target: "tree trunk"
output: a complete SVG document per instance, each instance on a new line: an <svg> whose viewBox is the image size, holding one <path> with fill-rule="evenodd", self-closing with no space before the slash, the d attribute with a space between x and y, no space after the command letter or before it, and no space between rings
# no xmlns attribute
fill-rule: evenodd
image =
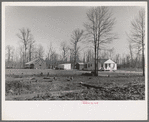
<svg viewBox="0 0 149 122"><path fill-rule="evenodd" d="M145 66L144 53L144 42L143 44L144 39L142 35L142 66L143 72L143 76L145 76Z"/></svg>
<svg viewBox="0 0 149 122"><path fill-rule="evenodd" d="M98 76L98 55L99 51L98 53L99 49L99 43L98 41L97 53L97 67L96 72L97 74L96 75Z"/></svg>
<svg viewBox="0 0 149 122"><path fill-rule="evenodd" d="M30 43L29 50L29 61L31 61L32 49L31 50L32 47Z"/></svg>
<svg viewBox="0 0 149 122"><path fill-rule="evenodd" d="M24 63L24 67L25 69L26 57L26 48L25 51L25 56Z"/></svg>
<svg viewBox="0 0 149 122"><path fill-rule="evenodd" d="M97 54L96 49L96 43L95 46L95 68L94 75L97 76L97 69L96 58Z"/></svg>
<svg viewBox="0 0 149 122"><path fill-rule="evenodd" d="M131 60L130 64L131 62L130 67L133 67L133 59L132 48L131 44L129 44L129 48Z"/></svg>
<svg viewBox="0 0 149 122"><path fill-rule="evenodd" d="M143 72L143 76L145 76L145 66L144 68L145 64L144 66L145 63L144 60L145 62L144 57L144 49L142 49L142 54L143 52L142 57L142 66Z"/></svg>

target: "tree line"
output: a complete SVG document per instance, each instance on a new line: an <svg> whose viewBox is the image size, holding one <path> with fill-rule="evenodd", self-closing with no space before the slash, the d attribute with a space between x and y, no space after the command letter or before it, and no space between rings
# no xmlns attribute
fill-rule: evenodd
<svg viewBox="0 0 149 122"><path fill-rule="evenodd" d="M87 18L87 22L85 23L84 24L84 29L78 29L80 28L75 29L72 32L70 41L69 41L71 46L67 46L69 45L64 41L60 44L61 54L56 53L55 49L54 48L51 42L48 48L47 52L45 52L44 48L41 44L37 45L32 34L31 35L31 30L29 28L25 28L19 29L19 33L15 35L20 39L20 44L19 48L15 51L13 46L7 45L6 48L6 62L10 62L12 61L18 63L22 64L21 65L20 67L24 67L26 62L30 61L36 58L41 58L45 57L45 59L47 62L48 67L51 68L55 65L59 63L63 63L68 62L72 63L73 68L75 68L76 63L80 61L83 62L87 62L95 60L94 61L95 68L94 72L96 76L98 72L97 66L98 68L98 63L97 63L99 59L108 58L110 58L117 62L119 67L139 67L143 69L143 76L144 74L145 57L144 54L145 42L144 44L145 36L145 11L141 9L139 12L137 17L131 21L131 28L130 32L126 32L128 39L129 44L128 48L130 53L122 56L121 57L119 53L114 53L114 49L107 49L107 45L116 39L119 39L117 35L113 32L114 26L116 23L116 18L113 17L112 11L110 11L109 7L105 7L101 6L103 7L93 7L89 9L86 13ZM79 43L83 43L83 44L87 43L87 46L92 45L92 48L89 48L84 52L82 60L80 57L80 53L82 50L80 46L79 47Z"/></svg>

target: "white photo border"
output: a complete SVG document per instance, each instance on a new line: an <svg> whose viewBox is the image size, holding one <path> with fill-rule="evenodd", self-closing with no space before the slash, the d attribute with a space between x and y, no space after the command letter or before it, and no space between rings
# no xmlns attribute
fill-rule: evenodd
<svg viewBox="0 0 149 122"><path fill-rule="evenodd" d="M147 75L145 75L145 100L131 101L99 101L98 105L86 105L82 104L82 101L5 101L5 7L8 6L97 6L98 4L101 6L145 6L146 12L146 48L147 50L148 42L148 36L147 38L148 31L147 29L148 25L147 20L148 16L147 6L147 2L2 2L2 56L2 120L147 120L148 102L147 104L148 96L148 82L147 84L148 79ZM148 73L148 68L147 70L148 62L148 52L146 49L145 58L145 67L145 74L149 74Z"/></svg>

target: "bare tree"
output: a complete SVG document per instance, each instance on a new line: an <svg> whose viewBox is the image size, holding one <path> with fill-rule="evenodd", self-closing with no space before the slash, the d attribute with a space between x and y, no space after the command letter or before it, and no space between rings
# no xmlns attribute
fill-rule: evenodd
<svg viewBox="0 0 149 122"><path fill-rule="evenodd" d="M84 31L79 29L75 29L72 34L71 37L71 43L73 47L74 59L74 65L75 67L77 56L78 58L78 55L80 47L79 48L78 44L81 40L82 42L83 36Z"/></svg>
<svg viewBox="0 0 149 122"><path fill-rule="evenodd" d="M86 61L89 62L93 60L93 53L92 49L88 49L86 53Z"/></svg>
<svg viewBox="0 0 149 122"><path fill-rule="evenodd" d="M32 55L34 48L35 40L30 40L29 43L29 48L28 46L29 50L28 49L29 56L29 61L33 60L32 59Z"/></svg>
<svg viewBox="0 0 149 122"><path fill-rule="evenodd" d="M69 51L70 61L73 66L74 63L74 53L73 49L69 48Z"/></svg>
<svg viewBox="0 0 149 122"><path fill-rule="evenodd" d="M83 63L86 63L86 53L84 51L83 56Z"/></svg>
<svg viewBox="0 0 149 122"><path fill-rule="evenodd" d="M129 38L129 40L131 43L133 47L133 48L137 49L139 46L139 50L142 50L142 63L143 75L144 77L145 73L144 69L145 65L144 66L145 62L144 63L145 59L144 54L144 50L145 42L144 44L145 36L145 12L143 9L139 11L139 13L138 17L134 19L131 23L131 31L129 35L127 34Z"/></svg>
<svg viewBox="0 0 149 122"><path fill-rule="evenodd" d="M14 48L13 46L7 45L6 48L6 53L7 61L8 63L13 60Z"/></svg>
<svg viewBox="0 0 149 122"><path fill-rule="evenodd" d="M130 42L129 45L130 58L131 62L130 60L130 66L133 67L133 57L132 46Z"/></svg>
<svg viewBox="0 0 149 122"><path fill-rule="evenodd" d="M53 67L54 69L57 64L58 66L58 58L59 56L55 51L52 56Z"/></svg>
<svg viewBox="0 0 149 122"><path fill-rule="evenodd" d="M90 41L94 44L95 58L95 75L98 75L97 69L98 65L98 55L99 49L103 46L105 46L105 44L110 43L114 38L115 40L115 36L112 32L111 34L114 24L115 24L115 20L116 19L112 18L112 13L110 12L108 7L94 7L90 9L89 10L87 13L88 23L85 23L86 33L87 31L86 35L89 40Z"/></svg>
<svg viewBox="0 0 149 122"><path fill-rule="evenodd" d="M18 68L22 68L23 67L24 69L24 55L23 46L21 45L19 45L19 54L20 60L19 64L20 62L20 67Z"/></svg>
<svg viewBox="0 0 149 122"><path fill-rule="evenodd" d="M129 67L130 67L130 55L128 55L130 54L126 55L126 64L127 62L126 66Z"/></svg>
<svg viewBox="0 0 149 122"><path fill-rule="evenodd" d="M112 48L108 50L110 59L113 59L115 50L113 49L115 48Z"/></svg>
<svg viewBox="0 0 149 122"><path fill-rule="evenodd" d="M18 30L21 32L17 34L17 36L21 41L23 43L24 49L24 57L23 60L24 58L24 63L26 63L26 54L29 42L33 39L30 29L26 28L28 29L23 28ZM23 63L23 65L24 65L24 64Z"/></svg>
<svg viewBox="0 0 149 122"><path fill-rule="evenodd" d="M120 64L120 54L116 54L115 56L115 60L118 65Z"/></svg>
<svg viewBox="0 0 149 122"><path fill-rule="evenodd" d="M55 52L55 51L53 47L51 42L50 45L48 45L47 49L48 47L47 55L46 56L49 61L52 57L52 56Z"/></svg>
<svg viewBox="0 0 149 122"><path fill-rule="evenodd" d="M66 42L65 41L61 43L62 55L62 59L64 62L68 60L67 59L68 49L69 49Z"/></svg>
<svg viewBox="0 0 149 122"><path fill-rule="evenodd" d="M39 44L36 51L37 51L37 57L39 58L43 58L44 56L44 49L42 45L40 44Z"/></svg>
<svg viewBox="0 0 149 122"><path fill-rule="evenodd" d="M58 54L57 55L52 45L52 43L48 46L48 50L46 58L47 66L50 68L55 68L53 67L57 64Z"/></svg>

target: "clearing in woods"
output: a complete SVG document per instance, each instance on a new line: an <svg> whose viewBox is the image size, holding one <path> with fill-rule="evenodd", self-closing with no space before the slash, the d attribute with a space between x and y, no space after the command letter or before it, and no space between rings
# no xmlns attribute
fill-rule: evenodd
<svg viewBox="0 0 149 122"><path fill-rule="evenodd" d="M119 70L114 72L110 71L101 71L99 72L99 76L92 76L89 71L67 70L58 70L44 69L46 70L38 69L6 69L5 72L5 99L8 100L144 100L145 98L145 77L142 76L142 72L128 71L121 71Z"/></svg>

